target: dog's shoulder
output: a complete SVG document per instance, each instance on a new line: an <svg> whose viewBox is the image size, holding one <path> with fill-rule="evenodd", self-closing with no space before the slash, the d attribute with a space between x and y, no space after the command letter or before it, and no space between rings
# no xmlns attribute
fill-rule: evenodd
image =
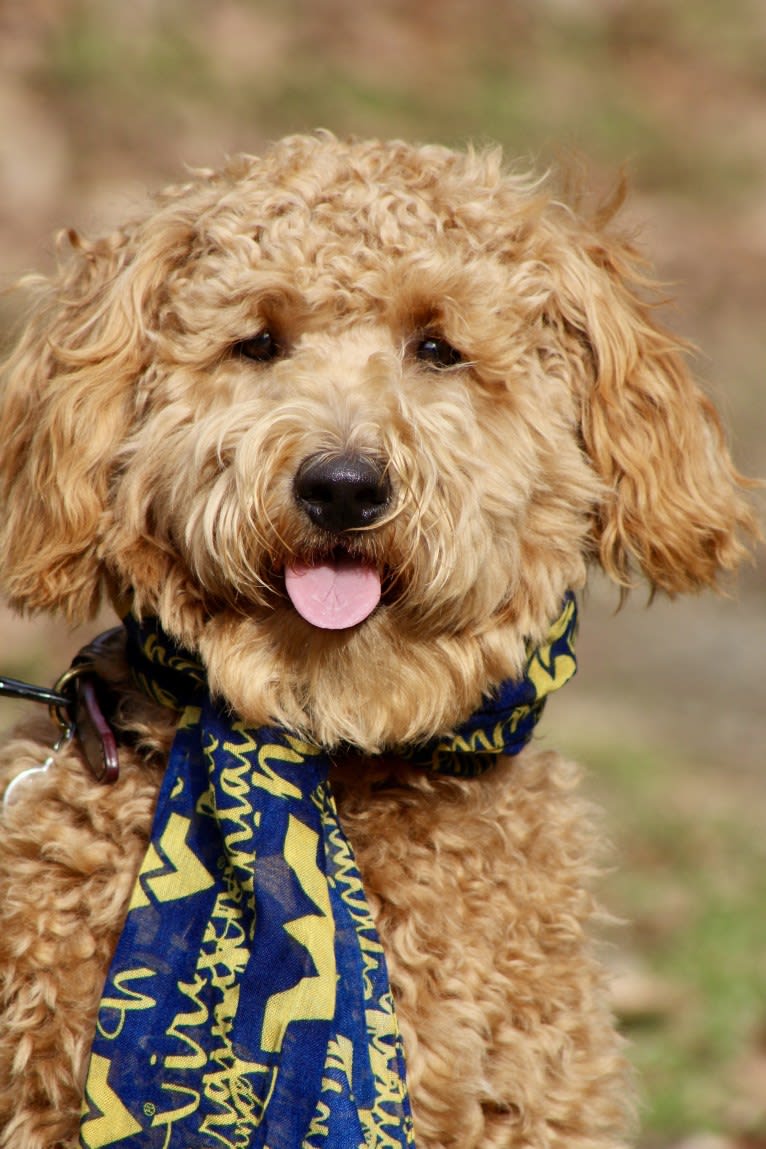
<svg viewBox="0 0 766 1149"><path fill-rule="evenodd" d="M31 723L7 740L0 751L0 786L3 790L24 771L30 771L12 792L13 800L0 815L0 1008L0 1129L18 1128L21 1144L70 1144L78 1125L84 1071L105 970L121 926L137 869L146 846L158 782L157 770L138 762L134 754L124 752L120 780L111 787L95 783L75 743L59 752L47 770L37 770L49 755L51 727L44 718Z"/></svg>

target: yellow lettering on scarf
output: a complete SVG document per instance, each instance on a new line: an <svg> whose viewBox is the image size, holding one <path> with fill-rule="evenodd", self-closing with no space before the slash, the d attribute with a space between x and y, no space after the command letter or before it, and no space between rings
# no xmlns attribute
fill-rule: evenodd
<svg viewBox="0 0 766 1149"><path fill-rule="evenodd" d="M215 1008L215 1023L211 1030L212 1035L220 1039L223 1044L211 1053L210 1062L222 1067L203 1076L204 1095L218 1107L219 1112L206 1116L200 1128L200 1134L210 1134L219 1142L230 1149L250 1142L239 1136L257 1127L270 1100L276 1079L276 1070L265 1065L240 1059L234 1052L231 1036L233 1021L239 1006L239 985L225 988L222 1001ZM266 1097L263 1101L257 1096L250 1078L254 1074L271 1074ZM235 1139L231 1140L223 1132L224 1128L233 1130Z"/></svg>
<svg viewBox="0 0 766 1149"><path fill-rule="evenodd" d="M234 722L231 729L241 737L241 742L228 741L223 744L223 750L237 759L244 768L243 772L251 784L265 790L277 798L301 798L301 792L299 788L278 775L268 764L269 759L297 764L304 760L301 755L287 747L276 744L267 744L259 747L246 727L240 722ZM218 748L216 744L206 748L206 754L213 755ZM258 770L253 770L253 757L257 751Z"/></svg>
<svg viewBox="0 0 766 1149"><path fill-rule="evenodd" d="M350 1092L352 1084L353 1052L353 1045L349 1038L339 1035L329 1042L325 1066L326 1070L334 1070L344 1075ZM342 1093L342 1084L330 1078L322 1078L322 1090Z"/></svg>
<svg viewBox="0 0 766 1149"><path fill-rule="evenodd" d="M369 1001L372 997L373 987L371 976L378 968L383 948L377 937L375 927L360 877L356 868L349 843L344 837L337 822L331 822L329 836L332 847L336 881L340 894L354 921L363 963L362 971L365 1001Z"/></svg>
<svg viewBox="0 0 766 1149"><path fill-rule="evenodd" d="M129 1136L141 1132L141 1128L116 1094L109 1086L107 1080L111 1064L109 1060L94 1053L91 1058L85 1090L86 1098L89 1105L98 1111L98 1116L92 1116L82 1124L80 1134L85 1149L103 1149Z"/></svg>
<svg viewBox="0 0 766 1149"><path fill-rule="evenodd" d="M532 659L527 669L527 676L534 686L536 694L538 700L562 686L575 674L576 662L574 656L564 653L557 654L547 665L540 653Z"/></svg>
<svg viewBox="0 0 766 1149"><path fill-rule="evenodd" d="M117 1038L123 1029L127 1013L138 1010L151 1009L156 1005L155 999L129 986L130 981L156 976L156 971L143 967L133 970L122 971L114 976L113 983L117 991L124 996L120 997L104 996L100 1002L97 1027L102 1036L110 1040ZM117 1022L115 1027L108 1029L101 1014L105 1011L114 1011L117 1015Z"/></svg>
<svg viewBox="0 0 766 1149"><path fill-rule="evenodd" d="M221 1132L221 1128L252 1129L259 1123L263 1107L248 1079L249 1075L270 1072L265 1065L240 1059L235 1053L231 1037L233 1022L239 1008L240 988L237 982L249 959L250 953L241 919L242 911L226 892L220 891L203 938L203 945L210 948L199 955L197 972L209 975L209 984L221 997L214 1007L210 1033L220 1044L211 1052L203 1081L204 1095L222 1111L205 1117L199 1133L212 1134L221 1145L233 1147L242 1144L241 1140L231 1141Z"/></svg>
<svg viewBox="0 0 766 1149"><path fill-rule="evenodd" d="M232 1149L249 1143L249 1139L243 1139L243 1135L258 1127L271 1097L276 1077L276 1070L268 1070L266 1066L241 1061L235 1057L231 1064L218 1071L206 1074L204 1078L204 1095L219 1108L220 1112L206 1115L199 1129L200 1134L212 1135L217 1142ZM256 1072L272 1074L265 1102L257 1097L248 1075ZM231 1131L231 1135L223 1133L227 1129Z"/></svg>
<svg viewBox="0 0 766 1149"><path fill-rule="evenodd" d="M159 843L167 861L164 861L152 843L148 849L133 894L129 908L129 912L136 908L149 905L150 901L145 890L147 886L158 902L163 903L178 900L201 892L214 885L214 879L185 841L191 824L190 819L172 811ZM171 872L161 873L154 872L165 870L168 865L172 867Z"/></svg>
<svg viewBox="0 0 766 1149"><path fill-rule="evenodd" d="M573 654L574 626L576 615L576 602L571 598L558 618L551 627L544 645L534 652L527 668L527 676L534 686L538 700L564 685L576 672L576 661ZM563 650L554 654L553 649L556 643L566 636L570 629L572 633L567 638L566 644L570 651Z"/></svg>
<svg viewBox="0 0 766 1149"><path fill-rule="evenodd" d="M186 1045L190 1049L190 1053L169 1055L164 1060L164 1066L169 1069L196 1069L203 1068L207 1061L207 1056L202 1046L178 1027L187 1026L199 1027L206 1024L209 1014L207 1007L199 998L199 993L207 984L205 979L196 973L193 983L178 982L178 989L189 998L196 1009L186 1013L179 1013L174 1019L167 1031L167 1036L175 1038Z"/></svg>
<svg viewBox="0 0 766 1149"><path fill-rule="evenodd" d="M316 1112L312 1119L306 1136L306 1140L312 1137L321 1137L325 1139L329 1137L329 1121L331 1114L330 1108L323 1102L320 1099L317 1103Z"/></svg>
<svg viewBox="0 0 766 1149"><path fill-rule="evenodd" d="M359 1111L368 1143L376 1145L376 1149L398 1149L402 1143L396 1131L399 1127L399 1120L395 1122L394 1132L391 1132L392 1118L391 1112L399 1110L407 1089L397 1067L397 1047L398 1031L392 998L387 995L379 1004L384 1008L377 1010L368 1010L366 1016L368 1032L371 1038L369 1049L371 1067L376 1080L375 1099L372 1110Z"/></svg>
<svg viewBox="0 0 766 1149"><path fill-rule="evenodd" d="M187 1104L183 1104L173 1110L168 1110L155 1114L151 1124L152 1128L160 1127L164 1125L168 1127L166 1138L164 1143L165 1147L170 1145L172 1126L178 1121L196 1112L200 1103L200 1093L196 1090L185 1086L174 1084L163 1084L162 1088L168 1092L184 1094L192 1099Z"/></svg>
<svg viewBox="0 0 766 1149"><path fill-rule="evenodd" d="M217 802L215 814L222 831L226 853L230 867L236 870L236 881L232 880L231 885L237 890L239 899L246 893L251 904L254 887L254 870L255 860L252 843L254 830L260 825L262 811L254 810L249 797L251 792L250 779L252 764L244 761L241 765L223 768L220 775L220 789L222 794L236 800L237 805L223 806L220 796ZM255 919L253 914L252 919L254 928ZM244 842L244 849L239 848Z"/></svg>
<svg viewBox="0 0 766 1149"><path fill-rule="evenodd" d="M261 1043L263 1049L272 1052L280 1052L287 1025L294 1020L329 1020L334 1016L336 993L336 967L334 947L334 926L326 877L316 863L318 834L290 814L284 846L285 861L293 871L301 887L320 912L285 923L284 930L307 949L317 971L316 975L303 978L290 989L271 995L266 1005Z"/></svg>

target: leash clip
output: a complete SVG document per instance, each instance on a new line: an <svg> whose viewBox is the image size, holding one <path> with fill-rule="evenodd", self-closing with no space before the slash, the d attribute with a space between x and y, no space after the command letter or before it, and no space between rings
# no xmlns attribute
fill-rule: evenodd
<svg viewBox="0 0 766 1149"><path fill-rule="evenodd" d="M69 703L65 707L53 701L49 708L50 715L61 731L61 738L67 741L75 734L96 782L114 783L119 775L119 760L117 744L114 734L103 714L94 683L94 663L82 652L54 684L54 692L67 698Z"/></svg>

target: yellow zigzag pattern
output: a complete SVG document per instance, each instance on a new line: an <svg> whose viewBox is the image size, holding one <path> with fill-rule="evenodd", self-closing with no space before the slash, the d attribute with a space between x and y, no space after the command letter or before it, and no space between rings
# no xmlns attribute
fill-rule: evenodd
<svg viewBox="0 0 766 1149"><path fill-rule="evenodd" d="M147 888L156 901L163 903L173 901L193 895L214 886L214 879L200 860L187 844L186 840L191 823L188 818L173 812L159 842L165 862L151 843L147 850L129 907L129 912L138 907L151 905Z"/></svg>

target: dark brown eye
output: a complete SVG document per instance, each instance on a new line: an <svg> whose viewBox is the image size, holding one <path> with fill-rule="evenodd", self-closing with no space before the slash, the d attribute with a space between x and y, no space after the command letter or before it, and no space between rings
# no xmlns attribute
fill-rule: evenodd
<svg viewBox="0 0 766 1149"><path fill-rule="evenodd" d="M281 345L273 333L266 328L254 337L241 341L235 345L234 350L236 354L252 361L261 363L271 361L282 353Z"/></svg>
<svg viewBox="0 0 766 1149"><path fill-rule="evenodd" d="M437 369L444 369L458 365L464 361L462 354L446 340L439 336L433 335L425 335L418 340L415 349L416 357L421 361Z"/></svg>

